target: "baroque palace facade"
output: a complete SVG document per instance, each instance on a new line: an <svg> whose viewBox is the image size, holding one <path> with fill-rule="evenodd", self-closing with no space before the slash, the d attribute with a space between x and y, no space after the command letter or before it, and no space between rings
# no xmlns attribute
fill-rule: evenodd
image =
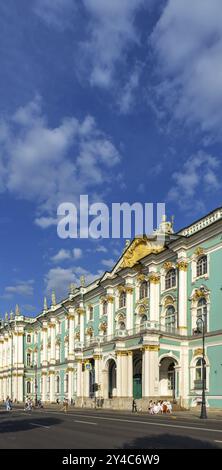
<svg viewBox="0 0 222 470"><path fill-rule="evenodd" d="M5 316L0 328L0 400L5 400L7 395L21 403L27 396L36 397L44 402L54 402L65 397L81 406L91 406L96 398L103 400L103 406L108 408L129 408L133 397L139 400L140 407L147 409L148 399L169 398L184 407L196 406L200 401L203 375L204 372L208 407L222 408L222 208L219 208L177 233L173 232L172 224L164 218L159 228L150 236L141 236L126 244L125 250L111 272L107 272L99 279L86 287L83 277L78 288L71 284L69 295L62 302L57 302L53 291L51 304L49 308L45 299L43 312L35 318L23 316L17 305L15 313ZM205 338L205 367L202 368L203 352L202 339L203 327Z"/></svg>

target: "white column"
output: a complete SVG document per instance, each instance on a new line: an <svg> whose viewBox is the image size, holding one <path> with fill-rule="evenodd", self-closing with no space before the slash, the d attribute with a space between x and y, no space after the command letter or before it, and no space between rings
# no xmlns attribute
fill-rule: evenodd
<svg viewBox="0 0 222 470"><path fill-rule="evenodd" d="M186 335L187 333L187 270L188 264L187 262L184 258L183 260L179 260L177 266L178 266L179 274L179 291L178 312L178 317L179 329L181 334Z"/></svg>
<svg viewBox="0 0 222 470"><path fill-rule="evenodd" d="M117 388L117 397L121 397L122 395L122 363L121 356L122 352L120 351L118 351L116 352L117 356L117 360L116 377L117 384L116 382Z"/></svg>
<svg viewBox="0 0 222 470"><path fill-rule="evenodd" d="M71 402L71 400L73 397L73 377L74 371L73 367L69 367L68 370L68 398Z"/></svg>
<svg viewBox="0 0 222 470"><path fill-rule="evenodd" d="M89 371L90 370L86 369L84 371L84 397L89 398Z"/></svg>
<svg viewBox="0 0 222 470"><path fill-rule="evenodd" d="M158 353L159 347L156 345L145 345L144 347L142 361L142 397L154 397L159 395L159 372L158 357Z"/></svg>
<svg viewBox="0 0 222 470"><path fill-rule="evenodd" d="M48 372L44 371L42 373L42 389L41 393L42 397L42 401L44 402L46 401L47 393L47 373Z"/></svg>
<svg viewBox="0 0 222 470"><path fill-rule="evenodd" d="M133 353L132 351L128 351L128 358L127 356L128 361L126 362L128 362L127 366L128 370L128 391L127 395L128 397L132 397L133 395Z"/></svg>
<svg viewBox="0 0 222 470"><path fill-rule="evenodd" d="M128 395L128 355L126 351L122 352L121 359L122 364L121 365L122 383L122 395L123 397L127 397Z"/></svg>
<svg viewBox="0 0 222 470"><path fill-rule="evenodd" d="M107 336L112 336L114 332L114 325L113 312L113 308L114 298L112 295L108 294L107 297L107 303L108 301L107 310Z"/></svg>
<svg viewBox="0 0 222 470"><path fill-rule="evenodd" d="M50 376L50 401L51 403L55 401L55 375L54 371L51 371L49 372Z"/></svg>
<svg viewBox="0 0 222 470"><path fill-rule="evenodd" d="M94 355L95 367L95 383L96 383L101 387L102 378L100 368L101 370L101 363L100 365L101 358L100 354L96 354ZM99 389L95 394L96 396L100 396L101 394Z"/></svg>
<svg viewBox="0 0 222 470"><path fill-rule="evenodd" d="M129 285L129 280L126 289L126 329L128 330L132 330L133 328L133 287Z"/></svg>
<svg viewBox="0 0 222 470"><path fill-rule="evenodd" d="M81 309L79 309L80 319L80 341L83 345L84 341L84 311L81 307Z"/></svg>
<svg viewBox="0 0 222 470"><path fill-rule="evenodd" d="M82 359L78 359L77 362L77 397L81 397L82 393Z"/></svg>
<svg viewBox="0 0 222 470"><path fill-rule="evenodd" d="M47 355L47 322L43 322L42 332L43 344L43 365L46 365L47 363L48 358Z"/></svg>
<svg viewBox="0 0 222 470"><path fill-rule="evenodd" d="M55 364L56 345L55 342L56 335L55 332L55 325L54 318L49 325L50 329L51 340L50 357L50 362L51 364Z"/></svg>
<svg viewBox="0 0 222 470"><path fill-rule="evenodd" d="M160 303L159 296L159 288L160 278L158 273L154 272L152 272L149 277L150 287L150 321L159 323L159 301Z"/></svg>
<svg viewBox="0 0 222 470"><path fill-rule="evenodd" d="M69 322L69 337L68 354L68 359L70 360L74 360L74 311L70 311L68 318Z"/></svg>
<svg viewBox="0 0 222 470"><path fill-rule="evenodd" d="M188 348L189 344L187 341L181 344L181 369L179 372L179 394L181 398L181 405L185 407L185 408L188 407L189 403L189 397L188 399L189 391L189 352Z"/></svg>

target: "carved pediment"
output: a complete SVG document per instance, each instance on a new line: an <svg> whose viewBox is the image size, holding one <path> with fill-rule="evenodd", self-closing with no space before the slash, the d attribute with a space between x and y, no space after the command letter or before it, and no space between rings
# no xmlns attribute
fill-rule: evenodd
<svg viewBox="0 0 222 470"><path fill-rule="evenodd" d="M144 236L143 237L139 237L135 238L131 244L126 250L123 256L122 263L121 261L120 268L122 268L133 267L139 260L152 253L158 253L163 250L163 245L158 244L155 240L149 240L148 237Z"/></svg>

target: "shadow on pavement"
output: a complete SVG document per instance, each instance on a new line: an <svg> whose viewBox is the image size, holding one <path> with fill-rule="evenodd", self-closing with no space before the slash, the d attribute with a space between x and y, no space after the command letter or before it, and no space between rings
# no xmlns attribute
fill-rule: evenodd
<svg viewBox="0 0 222 470"><path fill-rule="evenodd" d="M12 419L8 419L4 421L0 422L0 434L8 433L12 433L21 431L25 431L29 430L38 429L38 425L40 427L44 426L48 427L54 426L59 424L63 421L62 420L54 418L49 417L41 418L37 418L34 416L29 416L29 419L13 419L13 417L9 417Z"/></svg>
<svg viewBox="0 0 222 470"><path fill-rule="evenodd" d="M125 443L123 446L124 449L216 449L220 447L215 444L214 445L209 442L185 436L180 436L169 434L163 434L156 436L144 436L140 438L137 438L132 441Z"/></svg>

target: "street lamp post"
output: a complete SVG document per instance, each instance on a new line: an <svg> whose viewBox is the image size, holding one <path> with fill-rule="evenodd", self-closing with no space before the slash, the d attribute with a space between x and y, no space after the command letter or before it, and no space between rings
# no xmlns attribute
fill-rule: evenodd
<svg viewBox="0 0 222 470"><path fill-rule="evenodd" d="M199 331L198 324L202 323L202 395L201 410L200 419L207 419L206 404L205 385L206 380L205 379L205 374L206 370L205 363L205 322L204 318L201 318L201 317L197 319L197 328L199 333Z"/></svg>

